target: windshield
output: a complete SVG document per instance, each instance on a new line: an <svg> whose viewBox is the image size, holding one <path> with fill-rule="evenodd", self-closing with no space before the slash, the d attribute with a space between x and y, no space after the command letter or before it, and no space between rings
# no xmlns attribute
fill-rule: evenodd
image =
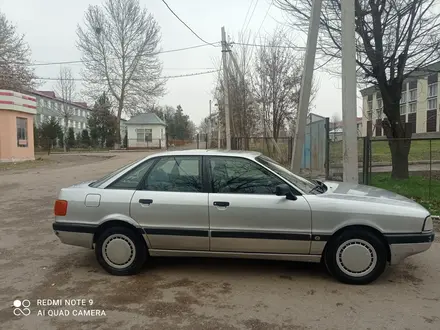
<svg viewBox="0 0 440 330"><path fill-rule="evenodd" d="M285 179L293 184L304 192L309 193L316 185L316 184L291 172L270 158L265 156L258 156L255 160L267 167Z"/></svg>
<svg viewBox="0 0 440 330"><path fill-rule="evenodd" d="M96 188L109 179L114 176L131 166L139 161L140 160L137 160L122 167L109 174L106 175L98 180L93 182L94 183L89 184L90 187Z"/></svg>

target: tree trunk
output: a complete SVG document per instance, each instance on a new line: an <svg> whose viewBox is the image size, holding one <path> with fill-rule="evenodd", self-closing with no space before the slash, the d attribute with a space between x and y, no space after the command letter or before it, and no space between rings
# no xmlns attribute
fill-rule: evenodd
<svg viewBox="0 0 440 330"><path fill-rule="evenodd" d="M399 95L396 100L388 104L384 102L384 111L388 118L383 120L382 124L384 132L387 137L392 159L392 170L391 177L394 179L409 179L408 158L411 144L412 128L412 123L402 123L400 119L400 89L399 91ZM374 146L373 151L374 153Z"/></svg>
<svg viewBox="0 0 440 330"><path fill-rule="evenodd" d="M408 157L410 148L411 140L401 139L389 139L388 142L390 148L392 159L392 170L391 177L394 179L405 179L409 178L409 170Z"/></svg>

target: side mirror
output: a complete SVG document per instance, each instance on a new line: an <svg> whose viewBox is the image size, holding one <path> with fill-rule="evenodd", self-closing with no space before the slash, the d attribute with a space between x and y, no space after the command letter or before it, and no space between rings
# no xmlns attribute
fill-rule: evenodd
<svg viewBox="0 0 440 330"><path fill-rule="evenodd" d="M286 199L293 200L297 200L297 198L296 196L292 194L290 187L286 184L281 184L276 186L276 195L279 196L286 196Z"/></svg>

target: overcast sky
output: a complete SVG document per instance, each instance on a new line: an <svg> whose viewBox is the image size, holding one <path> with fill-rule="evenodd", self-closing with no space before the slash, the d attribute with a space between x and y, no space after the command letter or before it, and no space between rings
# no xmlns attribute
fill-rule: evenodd
<svg viewBox="0 0 440 330"><path fill-rule="evenodd" d="M77 24L83 22L84 13L88 6L102 3L102 0L79 0L71 1L49 0L0 0L0 9L18 28L19 32L24 33L32 49L32 60L36 62L55 62L79 60L81 55L75 46ZM221 37L221 26L225 26L227 34L235 40L243 27L250 4L252 5L248 18L251 17L246 31L258 31L261 25L260 34L270 34L277 25L285 21L283 15L275 5L270 6L271 0L166 0L170 7L194 30L204 39L210 42L218 42ZM157 102L161 105L169 105L176 106L180 104L197 126L209 112L208 105L215 82L216 73L198 76L169 79L167 85L167 94ZM164 68L163 75L167 76L210 71L219 60L221 55L220 48L207 46L185 51L161 54ZM202 43L172 15L161 0L141 0L141 4L149 10L161 26L162 40L162 49L167 50L198 45ZM319 90L315 100L313 112L330 117L335 113L341 114L341 79L318 71L314 76L318 83ZM40 77L58 77L59 65L37 67L36 73ZM80 78L81 64L72 64L72 68L76 78ZM54 82L49 81L39 89L52 90ZM358 98L358 114L360 114L360 99ZM302 41L294 40L297 45ZM254 13L250 15L256 5Z"/></svg>

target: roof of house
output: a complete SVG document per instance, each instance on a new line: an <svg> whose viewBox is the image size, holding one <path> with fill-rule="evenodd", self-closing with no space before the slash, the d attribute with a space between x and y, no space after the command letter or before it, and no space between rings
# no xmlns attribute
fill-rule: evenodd
<svg viewBox="0 0 440 330"><path fill-rule="evenodd" d="M440 72L440 61L436 62L421 68L412 72L407 79L405 79L404 83L406 82L415 80L428 75ZM368 87L361 90L360 91L362 96L364 96L372 94L375 92L379 91L379 90L378 86L373 85Z"/></svg>
<svg viewBox="0 0 440 330"><path fill-rule="evenodd" d="M40 91L34 90L28 92L35 95L41 96L69 104L70 104L77 107L90 110L86 102L70 102L66 101L61 98L57 97L54 91Z"/></svg>
<svg viewBox="0 0 440 330"><path fill-rule="evenodd" d="M128 125L136 124L153 125L161 125L166 126L166 123L155 114L153 113L143 113L132 117L125 123Z"/></svg>

